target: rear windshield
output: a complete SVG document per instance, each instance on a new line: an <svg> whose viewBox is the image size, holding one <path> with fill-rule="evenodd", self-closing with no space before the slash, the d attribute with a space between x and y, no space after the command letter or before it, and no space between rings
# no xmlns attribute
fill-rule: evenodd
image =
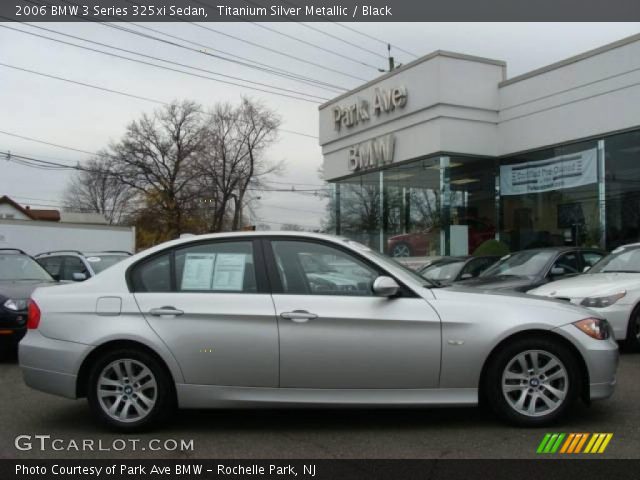
<svg viewBox="0 0 640 480"><path fill-rule="evenodd" d="M14 254L0 254L0 280L26 280L49 281L53 281L53 279L46 270L30 257L26 255Z"/></svg>

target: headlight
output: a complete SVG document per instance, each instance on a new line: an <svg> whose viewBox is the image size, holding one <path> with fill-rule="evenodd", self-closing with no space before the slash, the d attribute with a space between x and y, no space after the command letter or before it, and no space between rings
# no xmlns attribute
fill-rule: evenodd
<svg viewBox="0 0 640 480"><path fill-rule="evenodd" d="M600 297L589 297L584 299L581 303L581 305L586 307L593 308L605 308L615 303L626 295L626 291L622 291L612 295Z"/></svg>
<svg viewBox="0 0 640 480"><path fill-rule="evenodd" d="M3 304L4 308L13 311L22 311L27 310L28 303L28 299L7 299Z"/></svg>
<svg viewBox="0 0 640 480"><path fill-rule="evenodd" d="M602 340L609 338L610 334L610 329L608 324L606 320L595 318L588 318L572 323L576 327L586 334L595 339Z"/></svg>

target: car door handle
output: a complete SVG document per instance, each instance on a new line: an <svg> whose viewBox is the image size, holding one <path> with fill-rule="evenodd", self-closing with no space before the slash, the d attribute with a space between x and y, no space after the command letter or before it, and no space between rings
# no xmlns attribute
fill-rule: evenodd
<svg viewBox="0 0 640 480"><path fill-rule="evenodd" d="M303 323L317 318L318 316L305 310L295 310L291 312L284 312L279 315L284 319L288 319L298 323Z"/></svg>
<svg viewBox="0 0 640 480"><path fill-rule="evenodd" d="M176 316L183 315L184 311L175 308L171 306L165 306L158 308L153 308L149 310L149 314L155 316Z"/></svg>

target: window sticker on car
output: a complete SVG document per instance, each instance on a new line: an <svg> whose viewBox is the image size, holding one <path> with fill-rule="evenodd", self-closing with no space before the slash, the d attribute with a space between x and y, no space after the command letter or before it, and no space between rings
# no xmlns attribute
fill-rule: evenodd
<svg viewBox="0 0 640 480"><path fill-rule="evenodd" d="M96 263L101 261L101 258L99 257L90 257L86 258L87 261L92 263Z"/></svg>
<svg viewBox="0 0 640 480"><path fill-rule="evenodd" d="M224 254L220 253L215 264L215 269L213 277L213 290L241 291L244 283L244 273L246 262L246 254Z"/></svg>
<svg viewBox="0 0 640 480"><path fill-rule="evenodd" d="M207 290L211 289L215 260L216 262L216 253L187 253L186 255L181 284L181 290Z"/></svg>

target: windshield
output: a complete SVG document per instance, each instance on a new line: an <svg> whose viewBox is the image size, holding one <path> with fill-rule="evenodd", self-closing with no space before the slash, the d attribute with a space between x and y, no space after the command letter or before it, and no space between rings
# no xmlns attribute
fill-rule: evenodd
<svg viewBox="0 0 640 480"><path fill-rule="evenodd" d="M9 254L0 254L0 280L33 280L49 282L54 280L37 262L27 255Z"/></svg>
<svg viewBox="0 0 640 480"><path fill-rule="evenodd" d="M615 250L610 254L602 259L589 270L589 273L624 272L640 273L640 248L632 248L630 249L624 249L617 251Z"/></svg>
<svg viewBox="0 0 640 480"><path fill-rule="evenodd" d="M556 252L552 251L524 251L516 253L504 258L480 274L479 277L507 276L507 275L533 277L539 275L551 259L555 256Z"/></svg>
<svg viewBox="0 0 640 480"><path fill-rule="evenodd" d="M451 281L455 279L463 268L465 261L454 261L450 262L446 262L434 263L421 270L420 273L424 278L438 282L447 281Z"/></svg>
<svg viewBox="0 0 640 480"><path fill-rule="evenodd" d="M90 264L96 274L117 263L127 258L127 255L107 255L103 256L91 256L86 259Z"/></svg>

